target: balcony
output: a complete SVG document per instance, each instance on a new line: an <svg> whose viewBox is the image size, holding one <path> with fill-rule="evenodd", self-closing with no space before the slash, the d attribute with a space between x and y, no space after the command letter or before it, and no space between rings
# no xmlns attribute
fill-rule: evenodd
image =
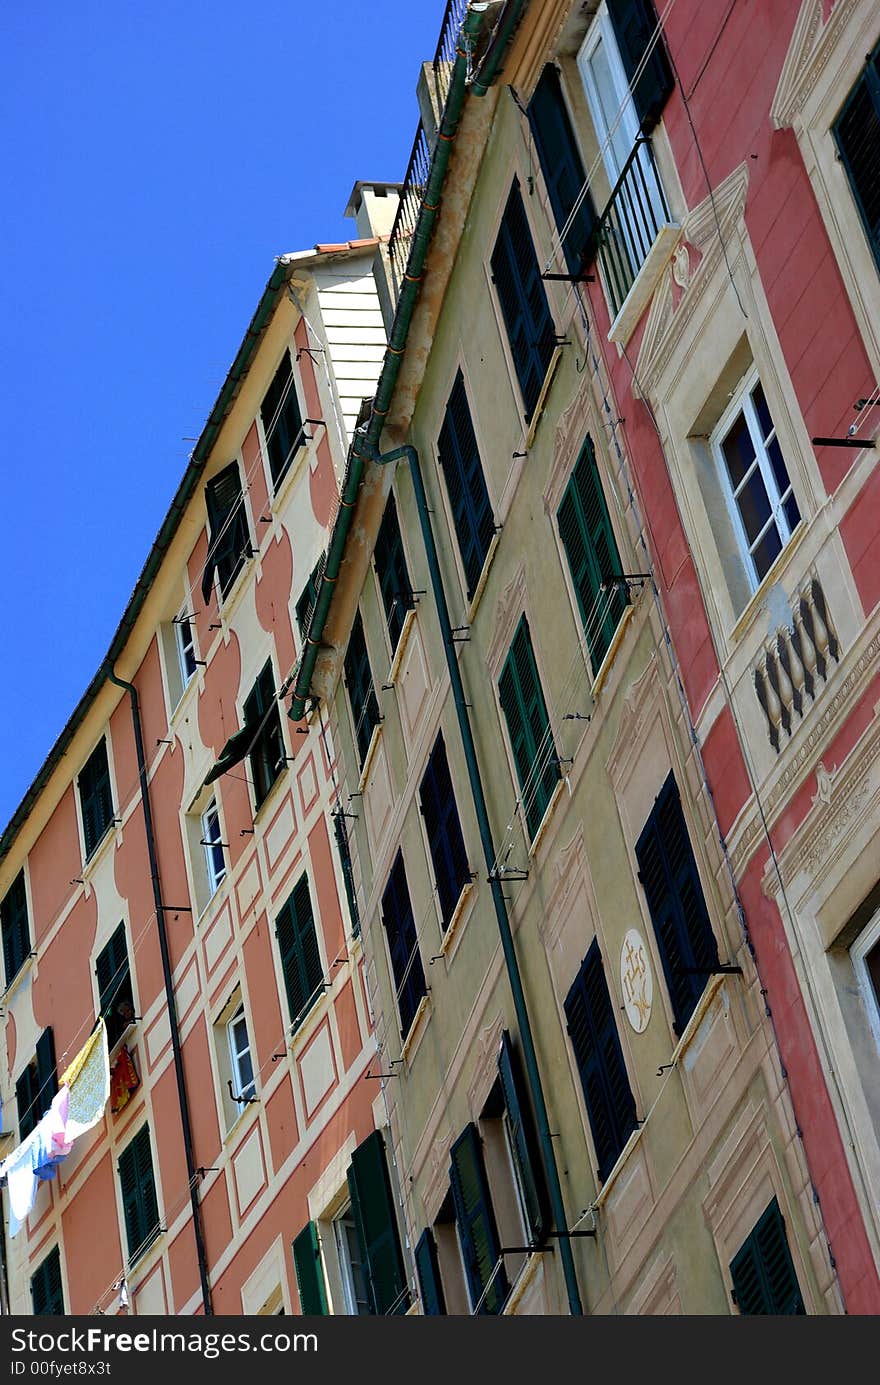
<svg viewBox="0 0 880 1385"><path fill-rule="evenodd" d="M636 140L599 219L594 234L613 321L609 335L612 340L626 340L645 306L660 270L674 247L680 229L672 222L656 164L650 138L640 135ZM638 281L644 291L632 293Z"/></svg>
<svg viewBox="0 0 880 1385"><path fill-rule="evenodd" d="M773 749L779 753L818 697L840 655L839 643L818 578L810 576L791 602L791 621L780 626L766 643L760 654L753 674L756 694L765 716L768 736Z"/></svg>

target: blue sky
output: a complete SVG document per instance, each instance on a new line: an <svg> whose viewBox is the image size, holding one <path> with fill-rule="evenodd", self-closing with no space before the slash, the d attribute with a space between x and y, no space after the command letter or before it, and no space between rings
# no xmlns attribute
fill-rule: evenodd
<svg viewBox="0 0 880 1385"><path fill-rule="evenodd" d="M92 0L47 5L4 4L0 18L0 121L3 149L0 400L3 420L5 531L0 637L5 674L0 681L0 826L6 824L102 658L198 435L278 254L357 234L342 214L354 179L401 180L418 120L415 91L420 61L432 58L443 15L443 0L304 3L278 0L155 0L148 6Z"/></svg>

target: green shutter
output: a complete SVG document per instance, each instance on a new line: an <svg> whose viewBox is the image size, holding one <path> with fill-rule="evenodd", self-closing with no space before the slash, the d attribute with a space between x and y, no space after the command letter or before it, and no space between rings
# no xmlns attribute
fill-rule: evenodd
<svg viewBox="0 0 880 1385"><path fill-rule="evenodd" d="M25 878L23 869L18 875L0 905L0 929L2 933L2 940L6 987L10 985L25 961L30 950L30 934L28 918Z"/></svg>
<svg viewBox="0 0 880 1385"><path fill-rule="evenodd" d="M64 1316L64 1306L60 1254L59 1247L55 1246L38 1267L31 1279L31 1297L34 1316Z"/></svg>
<svg viewBox="0 0 880 1385"><path fill-rule="evenodd" d="M326 555L322 553L311 574L296 604L295 611L300 634L304 639L317 596L319 584L325 561Z"/></svg>
<svg viewBox="0 0 880 1385"><path fill-rule="evenodd" d="M49 1110L53 1099L58 1090L57 1069L52 1027L46 1027L36 1045L37 1077L37 1107L38 1119Z"/></svg>
<svg viewBox="0 0 880 1385"><path fill-rule="evenodd" d="M344 663L344 681L347 689L354 726L355 738L360 766L364 764L374 728L381 720L374 690L361 615L358 610L354 619Z"/></svg>
<svg viewBox="0 0 880 1385"><path fill-rule="evenodd" d="M775 1196L730 1265L734 1299L742 1315L802 1315L806 1312L787 1241L784 1221Z"/></svg>
<svg viewBox="0 0 880 1385"><path fill-rule="evenodd" d="M108 1034L108 1044L112 1047L130 1022L130 1018L118 1011L117 1006L127 1003L129 1009L133 1010L131 979L126 940L125 925L122 921L96 959L96 974L98 983L100 1011L105 1018Z"/></svg>
<svg viewBox="0 0 880 1385"><path fill-rule="evenodd" d="M406 613L414 603L405 557L393 491L388 497L386 508L374 548L374 558L392 651L396 650L402 631Z"/></svg>
<svg viewBox="0 0 880 1385"><path fill-rule="evenodd" d="M627 80L631 84L635 74L641 65L658 23L657 12L651 0L608 0L608 10ZM647 132L657 123L665 103L674 88L674 82L662 32L633 89L633 98L642 130Z"/></svg>
<svg viewBox="0 0 880 1385"><path fill-rule="evenodd" d="M113 818L113 805L106 745L106 741L102 739L80 773L78 780L83 825L86 859L90 858L105 834Z"/></svg>
<svg viewBox="0 0 880 1385"><path fill-rule="evenodd" d="M405 1312L408 1306L408 1294L398 1234L395 1209L382 1134L374 1130L353 1153L348 1178L353 1214L357 1228L369 1281L373 1310L378 1315Z"/></svg>
<svg viewBox="0 0 880 1385"><path fill-rule="evenodd" d="M637 1122L635 1104L624 1060L615 1017L615 1011L605 976L598 941L594 940L564 1003L567 1026L581 1082L596 1154L599 1180L604 1183Z"/></svg>
<svg viewBox="0 0 880 1385"><path fill-rule="evenodd" d="M499 695L507 726L529 833L532 838L537 831L560 775L557 753L550 729L546 705L538 677L528 624L524 615L520 621L499 681Z"/></svg>
<svg viewBox="0 0 880 1385"><path fill-rule="evenodd" d="M597 468L592 440L587 436L557 513L560 535L567 556L594 675L598 672L629 599L626 586L619 583L602 592L602 583L621 573L620 559Z"/></svg>
<svg viewBox="0 0 880 1385"><path fill-rule="evenodd" d="M495 1314L500 1312L506 1299L509 1287L504 1265L500 1258L500 1247L482 1153L482 1143L476 1126L471 1122L452 1146L451 1154L450 1181L472 1308L483 1314Z"/></svg>
<svg viewBox="0 0 880 1385"><path fill-rule="evenodd" d="M259 809L284 766L285 754L271 660L268 660L243 706L245 729L251 732L249 758L255 797L255 809Z"/></svg>
<svg viewBox="0 0 880 1385"><path fill-rule="evenodd" d="M118 1162L118 1167L127 1240L128 1258L130 1265L143 1253L158 1233L160 1228L149 1132L149 1126L145 1124L122 1152Z"/></svg>
<svg viewBox="0 0 880 1385"><path fill-rule="evenodd" d="M293 1255L300 1302L301 1314L305 1316L328 1315L329 1310L321 1258L317 1224L310 1220L293 1241Z"/></svg>
<svg viewBox="0 0 880 1385"><path fill-rule="evenodd" d="M36 1064L31 1062L25 1068L16 1082L16 1096L19 1142L23 1141L34 1128L39 1117L36 1112L36 1105L38 1086Z"/></svg>
<svg viewBox="0 0 880 1385"><path fill-rule="evenodd" d="M444 476L466 583L467 600L471 600L476 590L495 531L494 517L487 489L463 377L459 369L449 398L438 440L438 457Z"/></svg>
<svg viewBox="0 0 880 1385"><path fill-rule="evenodd" d="M303 429L295 383L293 376L289 350L285 348L282 360L261 405L261 420L266 441L271 476L275 489L286 473L295 454L303 440Z"/></svg>
<svg viewBox="0 0 880 1385"><path fill-rule="evenodd" d="M567 266L571 274L576 274L587 261L594 244L593 237L596 224L596 213L586 181L583 165L563 97L558 70L549 63L544 69L528 109L528 116L557 229L561 234L578 200L579 204L562 244Z"/></svg>
<svg viewBox="0 0 880 1385"><path fill-rule="evenodd" d="M537 404L555 347L556 335L518 181L514 180L502 219L491 262L492 275L505 324L512 358L522 395L526 422L530 419Z"/></svg>
<svg viewBox="0 0 880 1385"><path fill-rule="evenodd" d="M276 929L292 1027L298 1026L317 997L324 977L307 876L304 872L276 920Z"/></svg>
<svg viewBox="0 0 880 1385"><path fill-rule="evenodd" d="M348 906L353 937L360 936L360 918L355 887L353 866L345 813L341 805L332 814L334 833L342 871L345 893Z"/></svg>
<svg viewBox="0 0 880 1385"><path fill-rule="evenodd" d="M880 267L880 46L869 55L863 74L854 87L833 127L834 136L875 261Z"/></svg>
<svg viewBox="0 0 880 1385"><path fill-rule="evenodd" d="M502 1034L501 1046L498 1057L498 1067L509 1127L511 1150L517 1173L517 1180L523 1203L523 1209L531 1237L537 1243L541 1243L549 1226L549 1212L544 1172L536 1140L529 1098L518 1054L506 1029Z"/></svg>
<svg viewBox="0 0 880 1385"><path fill-rule="evenodd" d="M446 1315L445 1300L439 1266L436 1243L432 1230L426 1227L416 1245L414 1255L419 1284L423 1315Z"/></svg>
<svg viewBox="0 0 880 1385"><path fill-rule="evenodd" d="M250 539L244 505L238 463L234 461L207 483L205 491L206 506L209 524L209 548L202 576L201 590L205 604L211 603L215 570L219 578L222 598L228 593L250 550Z"/></svg>

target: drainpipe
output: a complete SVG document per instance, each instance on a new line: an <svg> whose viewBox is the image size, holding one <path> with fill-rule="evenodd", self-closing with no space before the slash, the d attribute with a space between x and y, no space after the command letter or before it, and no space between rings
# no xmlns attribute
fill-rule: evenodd
<svg viewBox="0 0 880 1385"><path fill-rule="evenodd" d="M154 902L157 919L160 949L182 1128L204 1315L213 1315L198 1189L198 1170L194 1161L192 1135L172 974L153 825L146 763L137 691L133 684L120 679L111 668L108 677L112 683L128 692L131 700L131 707Z"/></svg>
<svg viewBox="0 0 880 1385"><path fill-rule="evenodd" d="M570 1241L566 1235L567 1223L561 1187L525 996L502 884L495 870L496 856L462 680L459 668L418 453L414 446L407 444L381 455L374 453L371 459L381 465L404 458L408 461L428 564L467 768L523 1052L527 1077L537 1120L538 1133L548 1180L552 1214L559 1237L559 1247L571 1315L580 1316L583 1310Z"/></svg>

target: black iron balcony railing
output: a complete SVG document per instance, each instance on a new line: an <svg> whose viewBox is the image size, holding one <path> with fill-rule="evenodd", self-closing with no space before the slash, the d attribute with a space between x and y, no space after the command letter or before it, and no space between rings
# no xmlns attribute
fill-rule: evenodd
<svg viewBox="0 0 880 1385"><path fill-rule="evenodd" d="M639 272L644 263L662 225L669 221L669 211L656 167L650 138L639 135L615 184L607 204L597 224L595 233L599 256L612 302L613 316L617 315Z"/></svg>

